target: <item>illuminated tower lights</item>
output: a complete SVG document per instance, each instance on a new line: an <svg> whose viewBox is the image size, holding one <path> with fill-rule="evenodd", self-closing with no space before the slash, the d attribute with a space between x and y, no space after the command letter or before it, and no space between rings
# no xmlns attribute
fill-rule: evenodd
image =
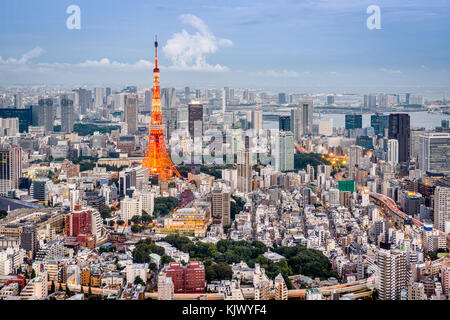
<svg viewBox="0 0 450 320"><path fill-rule="evenodd" d="M158 62L157 52L158 54L158 45L157 39L155 36L155 66L153 72L153 93L152 106L151 121L149 129L149 141L147 150L143 164L142 162L143 167L148 168L150 175L158 175L159 180L167 181L173 178L174 174L181 177L177 169L176 169L169 156L165 145L162 121L162 116L160 96L160 86Z"/></svg>

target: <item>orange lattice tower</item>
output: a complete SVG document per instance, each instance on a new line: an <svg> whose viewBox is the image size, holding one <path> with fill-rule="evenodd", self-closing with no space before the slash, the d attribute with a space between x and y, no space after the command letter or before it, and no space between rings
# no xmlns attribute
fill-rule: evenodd
<svg viewBox="0 0 450 320"><path fill-rule="evenodd" d="M158 175L158 180L169 181L175 174L179 177L181 177L171 160L168 154L165 144L162 120L162 115L160 97L160 85L157 53L158 47L157 39L155 36L155 66L153 72L153 93L152 106L151 121L149 129L149 141L147 151L142 165L149 169L149 175Z"/></svg>

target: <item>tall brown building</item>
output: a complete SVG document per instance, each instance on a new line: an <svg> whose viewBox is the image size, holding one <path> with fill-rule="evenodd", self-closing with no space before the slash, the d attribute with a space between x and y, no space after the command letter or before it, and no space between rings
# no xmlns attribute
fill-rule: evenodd
<svg viewBox="0 0 450 320"><path fill-rule="evenodd" d="M188 128L191 139L193 139L195 135L194 128L195 130L195 122L199 121L201 124L200 128L201 128L200 134L203 135L203 105L201 104L189 104L188 107Z"/></svg>

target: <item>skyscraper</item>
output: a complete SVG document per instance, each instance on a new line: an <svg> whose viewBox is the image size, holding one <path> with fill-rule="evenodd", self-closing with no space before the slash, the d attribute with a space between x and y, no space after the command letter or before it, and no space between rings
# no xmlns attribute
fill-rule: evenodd
<svg viewBox="0 0 450 320"><path fill-rule="evenodd" d="M298 141L305 135L312 133L313 117L314 110L313 103L313 99L301 99L297 108L291 110L291 130L293 131L295 140Z"/></svg>
<svg viewBox="0 0 450 320"><path fill-rule="evenodd" d="M95 87L94 90L94 108L96 109L101 106L103 105L104 92L104 88L99 87Z"/></svg>
<svg viewBox="0 0 450 320"><path fill-rule="evenodd" d="M17 109L22 109L24 106L23 102L22 95L21 93L18 93L14 95L14 108Z"/></svg>
<svg viewBox="0 0 450 320"><path fill-rule="evenodd" d="M279 138L280 147L279 150L279 159L280 163L279 170L282 171L289 171L294 170L294 152L295 154L294 145L294 137L291 131L287 131L285 132L281 132Z"/></svg>
<svg viewBox="0 0 450 320"><path fill-rule="evenodd" d="M237 158L237 163L238 185L238 190L243 193L248 193L252 191L252 185L251 181L252 175L252 158L250 152L249 143L250 145L249 137L245 137L244 148L238 151Z"/></svg>
<svg viewBox="0 0 450 320"><path fill-rule="evenodd" d="M409 114L390 114L389 117L388 138L398 140L399 150L399 162L401 163L408 162L410 157L410 118Z"/></svg>
<svg viewBox="0 0 450 320"><path fill-rule="evenodd" d="M380 249L377 255L378 277L378 284L377 282L379 297L380 300L399 300L401 291L407 287L407 266L406 251Z"/></svg>
<svg viewBox="0 0 450 320"><path fill-rule="evenodd" d="M290 116L280 116L279 119L279 130L282 131L291 131L291 120Z"/></svg>
<svg viewBox="0 0 450 320"><path fill-rule="evenodd" d="M189 104L188 107L188 128L191 139L194 139L195 135L195 129L196 127L201 131L196 134L202 136L203 134L203 105L199 103L195 103L197 104Z"/></svg>
<svg viewBox="0 0 450 320"><path fill-rule="evenodd" d="M230 192L224 186L220 187L216 186L211 193L211 213L213 219L221 222L223 226L228 226L231 224L230 209Z"/></svg>
<svg viewBox="0 0 450 320"><path fill-rule="evenodd" d="M0 145L0 195L7 195L9 191L19 188L19 179L21 178L22 168L22 149L17 146L12 146L5 144L4 146Z"/></svg>
<svg viewBox="0 0 450 320"><path fill-rule="evenodd" d="M395 139L389 139L387 143L387 162L391 164L392 166L396 166L398 163L398 141Z"/></svg>
<svg viewBox="0 0 450 320"><path fill-rule="evenodd" d="M450 188L445 187L437 186L435 190L434 199L434 227L437 229L447 233L450 231Z"/></svg>
<svg viewBox="0 0 450 320"><path fill-rule="evenodd" d="M161 91L161 104L163 108L173 108L175 107L176 99L176 93L175 88L163 88Z"/></svg>
<svg viewBox="0 0 450 320"><path fill-rule="evenodd" d="M331 95L327 96L327 104L329 105L333 105L335 102L335 97L334 95Z"/></svg>
<svg viewBox="0 0 450 320"><path fill-rule="evenodd" d="M281 104L285 104L287 103L286 94L287 93L279 93L278 96L278 103Z"/></svg>
<svg viewBox="0 0 450 320"><path fill-rule="evenodd" d="M36 227L33 225L28 225L23 228L21 235L20 248L24 249L33 259L39 249L39 240L37 236Z"/></svg>
<svg viewBox="0 0 450 320"><path fill-rule="evenodd" d="M53 98L49 98L47 99L39 99L38 106L32 106L32 121L34 126L38 126L43 127L46 133L53 131L54 117Z"/></svg>
<svg viewBox="0 0 450 320"><path fill-rule="evenodd" d="M388 127L389 120L389 116L377 113L378 114L371 115L371 127L373 127L376 135L386 136L386 132L385 132Z"/></svg>
<svg viewBox="0 0 450 320"><path fill-rule="evenodd" d="M419 168L425 171L435 173L450 174L450 133L426 133L423 135L419 136Z"/></svg>
<svg viewBox="0 0 450 320"><path fill-rule="evenodd" d="M152 94L151 90L146 90L144 94L144 111L149 112L151 112Z"/></svg>
<svg viewBox="0 0 450 320"><path fill-rule="evenodd" d="M345 129L347 130L351 130L355 129L362 128L362 115L358 114L346 114L345 117Z"/></svg>
<svg viewBox="0 0 450 320"><path fill-rule="evenodd" d="M349 176L351 180L356 180L356 167L360 164L362 156L363 149L361 146L353 145L351 146L350 146L349 167Z"/></svg>
<svg viewBox="0 0 450 320"><path fill-rule="evenodd" d="M72 133L73 131L75 119L75 115L73 103L73 100L69 99L65 96L61 98L61 132L68 133Z"/></svg>
<svg viewBox="0 0 450 320"><path fill-rule="evenodd" d="M259 133L263 128L263 117L262 110L260 110L257 108L254 110L252 110L251 117L252 128L253 128L256 133Z"/></svg>
<svg viewBox="0 0 450 320"><path fill-rule="evenodd" d="M80 89L82 88L78 89L79 99L79 106L80 110L79 110L81 115L85 115L90 108L91 108L92 92L92 91L85 89Z"/></svg>
<svg viewBox="0 0 450 320"><path fill-rule="evenodd" d="M0 108L0 118L4 119L17 118L19 119L19 130L22 134L24 132L28 132L28 129L31 124L32 126L32 109L30 108L22 109L4 108Z"/></svg>
<svg viewBox="0 0 450 320"><path fill-rule="evenodd" d="M127 128L128 134L133 135L135 135L138 131L138 95L134 94L128 94L126 95L125 96L125 121L127 124Z"/></svg>
<svg viewBox="0 0 450 320"><path fill-rule="evenodd" d="M187 102L190 102L190 89L189 87L185 87L185 98Z"/></svg>
<svg viewBox="0 0 450 320"><path fill-rule="evenodd" d="M364 108L367 109L373 110L376 109L377 103L377 96L372 94L366 95L368 94L364 95Z"/></svg>

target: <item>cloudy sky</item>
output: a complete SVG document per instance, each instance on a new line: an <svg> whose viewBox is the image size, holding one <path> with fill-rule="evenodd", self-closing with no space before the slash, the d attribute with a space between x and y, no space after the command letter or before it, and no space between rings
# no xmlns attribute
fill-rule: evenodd
<svg viewBox="0 0 450 320"><path fill-rule="evenodd" d="M160 65L162 86L222 87L283 88L300 92L315 88L326 88L337 91L356 91L361 88L371 88L375 91L410 91L414 88L435 87L441 92L450 87L450 1L445 0L176 0L17 0L0 2L0 85L4 86L25 84L98 85L120 86L125 85L150 86L153 61L153 40L156 32L160 43ZM81 8L81 30L69 30L66 25L68 7L75 4ZM381 30L369 30L366 25L369 5L378 5L381 10Z"/></svg>

